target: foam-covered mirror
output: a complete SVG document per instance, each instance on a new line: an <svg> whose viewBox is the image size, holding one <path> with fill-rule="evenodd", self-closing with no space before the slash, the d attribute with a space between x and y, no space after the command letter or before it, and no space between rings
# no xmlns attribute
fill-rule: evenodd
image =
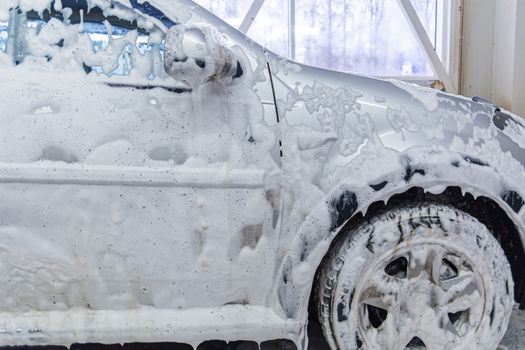
<svg viewBox="0 0 525 350"><path fill-rule="evenodd" d="M226 45L226 41L222 34L209 26L205 25L175 25L169 29L166 38L166 47L164 55L164 65L167 73L175 79L184 83L188 84L190 88L195 89L208 82L219 82L223 84L229 84L236 78L240 77L243 73L241 65L232 50Z"/></svg>

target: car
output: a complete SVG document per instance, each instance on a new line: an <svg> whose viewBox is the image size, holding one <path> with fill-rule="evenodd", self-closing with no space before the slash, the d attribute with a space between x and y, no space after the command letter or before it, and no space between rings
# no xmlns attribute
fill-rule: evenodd
<svg viewBox="0 0 525 350"><path fill-rule="evenodd" d="M208 340L265 342L285 338L304 350L308 343L308 321L317 318L331 349L496 349L506 330L515 302L525 308L525 121L484 99L472 99L393 80L384 80L305 66L273 54L189 0L12 0L0 2L0 88L0 345L65 345L83 343L177 342L196 345Z"/></svg>

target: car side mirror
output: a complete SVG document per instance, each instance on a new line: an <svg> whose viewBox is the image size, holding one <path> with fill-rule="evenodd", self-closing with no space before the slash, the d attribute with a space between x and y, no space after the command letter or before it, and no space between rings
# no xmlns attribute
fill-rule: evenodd
<svg viewBox="0 0 525 350"><path fill-rule="evenodd" d="M168 30L165 43L164 60L165 71L173 78L183 83L187 84L189 88L196 90L201 86L210 82L219 82L225 85L231 84L233 80L242 76L243 72L241 64L231 49L225 43L225 39L221 34L211 27L206 25L175 25Z"/></svg>

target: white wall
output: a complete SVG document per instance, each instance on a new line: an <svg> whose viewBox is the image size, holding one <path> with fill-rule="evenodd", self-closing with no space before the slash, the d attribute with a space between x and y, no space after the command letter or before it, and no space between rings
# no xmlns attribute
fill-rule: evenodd
<svg viewBox="0 0 525 350"><path fill-rule="evenodd" d="M513 107L512 107L517 113L524 117L525 117L525 1L521 0L518 0L517 10L516 37L515 57L514 76Z"/></svg>
<svg viewBox="0 0 525 350"><path fill-rule="evenodd" d="M525 117L525 0L464 0L463 26L462 65L460 88L460 93L469 96L481 96L489 99L497 104Z"/></svg>

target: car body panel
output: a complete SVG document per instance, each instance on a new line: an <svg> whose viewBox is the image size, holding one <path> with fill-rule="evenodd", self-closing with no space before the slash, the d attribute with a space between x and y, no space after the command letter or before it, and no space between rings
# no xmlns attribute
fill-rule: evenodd
<svg viewBox="0 0 525 350"><path fill-rule="evenodd" d="M158 34L154 41L158 44L172 23L196 27L203 22L222 33L225 47L235 54L244 69L241 78L197 86L203 75L189 87L167 75L161 63L161 46L132 57L133 67L128 75L113 74L115 65L126 46L142 33L131 31L112 41L107 50L91 53L75 35L67 38L57 50L57 36L47 35L38 40L18 41L30 46L30 52L14 67L12 57L0 53L0 82L14 93L0 96L1 105L11 106L1 115L0 190L2 217L0 263L17 267L4 269L4 301L0 305L0 344L66 344L82 342L174 341L195 344L211 339L262 341L285 337L305 349L308 304L316 270L345 223L371 205L418 186L433 194L458 185L464 192L493 199L513 221L524 239L525 215L524 129L522 120L494 106L395 81L387 81L307 67L275 56L190 1L182 0L112 1L92 0L104 16L116 16ZM63 35L72 29L54 21L56 31ZM35 1L39 13L50 5Z"/></svg>
<svg viewBox="0 0 525 350"><path fill-rule="evenodd" d="M37 19L45 14L32 13L31 24L18 30L1 62L0 83L9 87L9 93L0 94L0 105L10 107L0 114L2 151L0 155L1 239L0 257L3 283L0 324L0 344L70 344L74 342L175 341L198 343L207 337L198 326L213 327L223 337L233 339L262 325L259 341L292 336L298 327L296 321L281 319L266 305L275 268L280 226L280 191L275 110L267 65L260 46L244 48L231 39L228 43L244 70L235 80L219 81L189 88L166 74L161 57L165 22L147 18L130 6L103 7L110 2L90 2L102 6L95 16L117 16L142 29L108 27L115 37L104 36L98 27L90 38L86 33L92 26L49 18L46 24ZM194 76L208 74L187 62ZM127 318L125 327L115 320ZM193 324L187 315L196 314ZM86 19L96 18L88 12ZM22 17L16 23L26 23Z"/></svg>
<svg viewBox="0 0 525 350"><path fill-rule="evenodd" d="M413 187L420 187L429 192L439 194L449 186L459 186L464 193L490 198L499 204L515 224L521 235L521 243L525 242L525 191L525 155L524 140L525 130L519 118L494 106L402 82L376 79L299 65L269 53L268 57L272 71L279 113L281 138L283 146L283 169L282 173L284 222L282 234L293 242L281 264L280 274L276 281L276 292L288 316L304 318L310 296L311 284L315 270L329 250L330 245L346 222L359 213L365 213L372 203L386 201L396 194L406 192Z"/></svg>
<svg viewBox="0 0 525 350"><path fill-rule="evenodd" d="M84 344L90 343L115 344L125 341L130 343L167 342L188 343L196 347L205 339L232 341L247 339L261 343L265 341L277 339L296 339L300 325L292 319L284 320L266 307L228 305L217 308L196 308L183 310L150 308L145 307L137 309L115 310L98 310L72 309L61 312L56 311L46 312L34 311L22 313L0 313L3 325L0 330L1 344L20 345L36 345L57 344L69 346L72 342Z"/></svg>

